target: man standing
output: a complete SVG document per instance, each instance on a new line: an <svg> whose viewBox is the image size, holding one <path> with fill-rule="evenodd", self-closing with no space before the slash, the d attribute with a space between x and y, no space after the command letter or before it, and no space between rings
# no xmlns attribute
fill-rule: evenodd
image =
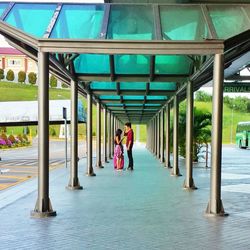
<svg viewBox="0 0 250 250"><path fill-rule="evenodd" d="M133 170L133 158L132 151L134 140L134 133L131 127L131 123L129 122L125 124L125 127L124 136L128 136L127 137L126 145L128 158L129 160L129 164L127 169L129 170Z"/></svg>

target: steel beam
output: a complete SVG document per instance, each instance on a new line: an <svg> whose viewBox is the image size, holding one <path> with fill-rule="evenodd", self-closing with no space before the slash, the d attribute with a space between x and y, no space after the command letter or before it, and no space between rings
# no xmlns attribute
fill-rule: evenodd
<svg viewBox="0 0 250 250"><path fill-rule="evenodd" d="M114 119L115 119L113 114L111 114L111 155L112 159L114 155Z"/></svg>
<svg viewBox="0 0 250 250"><path fill-rule="evenodd" d="M96 166L100 168L103 168L101 158L101 105L99 101L98 101L96 105L97 110L96 119L97 124L96 125L96 132L97 130L96 137Z"/></svg>
<svg viewBox="0 0 250 250"><path fill-rule="evenodd" d="M86 175L89 176L96 176L96 174L94 172L92 164L93 151L92 136L92 94L88 93L87 96L87 171Z"/></svg>
<svg viewBox="0 0 250 250"><path fill-rule="evenodd" d="M31 217L39 217L39 218L52 216L56 216L56 211L53 211L50 200L49 195L49 57L48 53L38 51L38 72L39 76L38 89L38 117L39 121L38 126L38 163L38 197L35 208L31 213Z"/></svg>
<svg viewBox="0 0 250 250"><path fill-rule="evenodd" d="M227 215L224 210L221 198L221 164L222 142L222 131L223 109L223 90L224 68L224 54L216 54L214 60L213 90L213 99L212 103L213 107L212 114L212 132L211 155L211 169L210 192L210 199L207 208L206 213L212 215Z"/></svg>
<svg viewBox="0 0 250 250"><path fill-rule="evenodd" d="M79 190L83 188L81 187L79 182L78 175L78 83L75 81L71 81L71 155L70 174L70 178L69 183L67 187L70 190Z"/></svg>
<svg viewBox="0 0 250 250"><path fill-rule="evenodd" d="M178 127L179 121L179 99L177 95L174 97L173 114L173 169L171 175L174 176L181 176L181 175L179 171L178 153L179 146L178 143L178 138L179 132L178 134L179 125Z"/></svg>
<svg viewBox="0 0 250 250"><path fill-rule="evenodd" d="M224 53L224 45L223 40L214 40L192 41L183 41L161 40L133 41L135 40L113 40L109 39L103 40L90 40L76 39L72 40L64 39L48 39L42 38L37 40L43 52L58 53L68 53L91 54L108 54L117 55L115 54L124 55L132 54L139 55L137 54L156 55L203 55L220 53Z"/></svg>
<svg viewBox="0 0 250 250"><path fill-rule="evenodd" d="M193 110L193 82L189 81L187 85L187 91L186 112L186 177L184 183L184 188L188 190L192 190L197 189L195 186L193 179L193 125L194 121Z"/></svg>

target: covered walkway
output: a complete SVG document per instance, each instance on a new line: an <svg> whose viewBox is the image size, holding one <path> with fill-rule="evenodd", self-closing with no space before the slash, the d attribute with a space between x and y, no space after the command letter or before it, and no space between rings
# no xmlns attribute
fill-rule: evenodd
<svg viewBox="0 0 250 250"><path fill-rule="evenodd" d="M64 168L52 171L50 183L51 190L50 194L55 207L59 208L57 216L47 219L31 220L27 211L32 207L36 194L36 179L8 191L5 195L12 193L18 200L1 209L1 249L103 249L151 249L216 249L220 250L241 249L250 249L249 208L250 188L249 152L238 150L234 148L223 148L223 162L222 191L225 205L230 211L230 216L226 218L208 218L203 216L209 193L209 180L210 170L204 168L204 164L196 165L194 169L194 176L200 192L186 192L181 187L185 177L174 178L170 176L170 172L142 146L135 145L135 171L114 172L112 164L107 164L104 169L94 169L100 178L91 178L84 176L86 161L82 159L79 164L79 179L83 184L84 191L71 192L64 188L68 181L68 171ZM236 153L240 159L239 166L235 166L233 157ZM237 192L232 190L232 186L238 187L244 183L245 187ZM180 159L180 171L184 173L184 162ZM4 193L0 193L0 205L4 204L2 199Z"/></svg>

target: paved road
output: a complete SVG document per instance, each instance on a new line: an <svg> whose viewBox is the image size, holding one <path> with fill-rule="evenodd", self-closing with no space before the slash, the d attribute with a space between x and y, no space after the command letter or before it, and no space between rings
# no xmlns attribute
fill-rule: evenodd
<svg viewBox="0 0 250 250"><path fill-rule="evenodd" d="M38 161L37 163L38 155L38 149L37 140L34 140L31 147L24 148L20 148L4 150L0 150L0 157L3 159L0 162L0 190L2 190L12 186L23 182L29 179L37 176L38 172ZM65 145L64 141L50 141L50 171L57 167L65 165ZM79 141L79 157L82 158L86 155L86 146L84 141ZM68 143L68 159L70 155L70 146Z"/></svg>

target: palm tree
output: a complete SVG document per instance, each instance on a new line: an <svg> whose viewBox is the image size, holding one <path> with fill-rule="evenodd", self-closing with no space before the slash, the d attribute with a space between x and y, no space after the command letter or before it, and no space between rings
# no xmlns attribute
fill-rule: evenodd
<svg viewBox="0 0 250 250"><path fill-rule="evenodd" d="M210 129L212 116L209 112L194 108L194 116L193 137L193 159L196 163L198 160L198 155L200 151L204 144L206 144L208 149L208 143L210 142L211 138L211 131ZM184 108L180 110L179 121L179 137L180 155L184 156L184 158L186 154L185 149L186 142L185 144L186 136L185 138L186 132L186 112L185 108Z"/></svg>

